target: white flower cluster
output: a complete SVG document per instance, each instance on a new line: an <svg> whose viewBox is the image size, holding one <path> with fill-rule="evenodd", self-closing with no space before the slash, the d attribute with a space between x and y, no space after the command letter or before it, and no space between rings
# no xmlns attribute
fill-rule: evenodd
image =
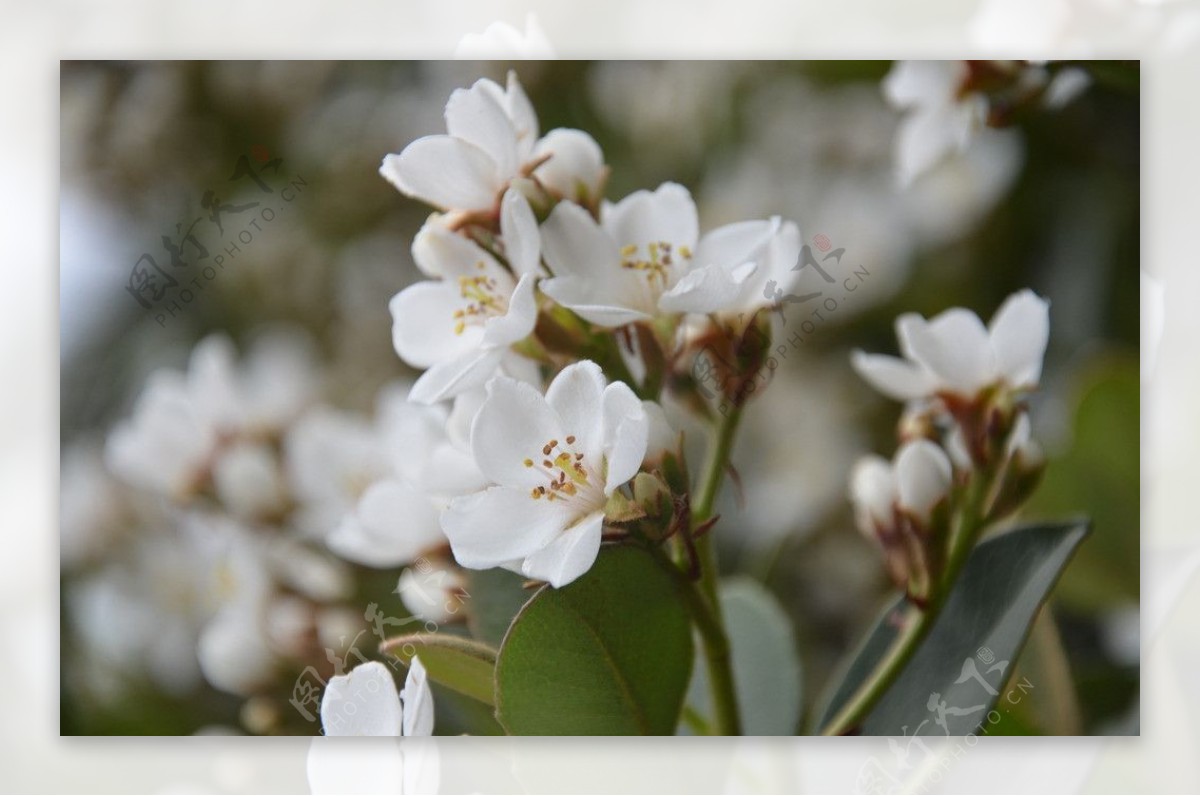
<svg viewBox="0 0 1200 796"><path fill-rule="evenodd" d="M883 92L889 103L906 114L895 139L895 164L898 183L906 187L948 155L963 151L974 136L989 125L1001 126L1010 122L1006 116L1023 107L1036 106L1051 109L1062 107L1079 95L1091 82L1086 73L1078 68L1050 68L1046 62L1012 61L942 61L898 61L883 82Z"/></svg>
<svg viewBox="0 0 1200 796"><path fill-rule="evenodd" d="M556 129L540 137L537 117L514 73L503 87L486 78L453 93L445 109L447 134L422 137L383 161L381 173L401 191L438 208L415 237L411 254L427 280L408 287L391 300L394 348L406 363L424 370L408 398L445 417L444 462L408 447L402 455L417 463L408 493L371 486L357 507L357 528L336 534L335 540L372 539L359 550L402 550L427 527L428 510L411 507L415 494L434 495L442 508L440 524L458 564L470 568L504 567L560 587L584 574L598 555L608 499L642 469L644 459L671 438L661 406L638 398L636 383L608 382L601 366L540 333L541 321L591 338L634 324L645 324L671 353L685 343L684 317L735 316L772 305L771 287L786 291L796 280L801 238L795 224L775 218L731 224L701 235L696 206L685 187L671 183L610 203L601 199L607 171L600 148L586 132ZM457 490L423 484L464 454L467 460L453 463ZM647 365L633 348L620 351L630 370L646 375ZM404 528L383 529L387 519L404 516ZM545 371L556 375L543 389Z"/></svg>
<svg viewBox="0 0 1200 796"><path fill-rule="evenodd" d="M891 462L870 454L856 465L851 478L850 493L860 531L881 543L893 580L913 592L913 578L928 581L929 547L941 545L948 518L935 510L950 500L957 481L964 484L972 473L983 473L990 481L990 502L983 507L985 513L996 517L1018 506L1028 494L1031 479L1041 474L1041 452L1031 438L1029 420L1022 398L1038 386L1049 335L1049 303L1026 289L1009 297L986 326L971 310L952 308L929 320L914 314L900 315L895 326L903 358L854 352L851 362L861 375L885 396L908 402L901 425L902 444Z"/></svg>
<svg viewBox="0 0 1200 796"><path fill-rule="evenodd" d="M349 568L325 551L304 520L329 491L303 478L314 466L293 437L314 410L320 380L317 364L305 337L293 329L277 328L260 335L240 361L231 340L219 334L196 345L185 371L163 369L151 373L130 417L111 430L102 458L86 448L67 450L70 469L63 478L65 565L81 573L68 595L82 638L118 671L142 670L170 691L187 692L202 675L213 687L248 697L270 685L277 673L295 663L325 662L325 648L356 632L362 621L344 603L353 586ZM119 536L110 532L116 523L125 526Z"/></svg>

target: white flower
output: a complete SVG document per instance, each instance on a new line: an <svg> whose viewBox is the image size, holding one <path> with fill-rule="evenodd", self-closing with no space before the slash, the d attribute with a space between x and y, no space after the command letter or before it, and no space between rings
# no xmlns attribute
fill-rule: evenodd
<svg viewBox="0 0 1200 796"><path fill-rule="evenodd" d="M599 551L605 504L611 493L638 473L647 448L647 418L641 403L625 383L607 384L597 364L585 361L563 368L543 396L530 386L502 376L492 381L472 428L472 448L478 469L497 486L452 501L441 522L459 565L474 569L507 566L557 587L572 582L591 567Z"/></svg>
<svg viewBox="0 0 1200 796"><path fill-rule="evenodd" d="M736 308L740 302L753 302L755 286L761 296L764 283L749 280L758 271L775 274L787 256L772 244L780 234L784 251L794 238L794 257L785 267L790 268L799 252L799 235L795 226L774 220L731 225L712 231L699 240L696 206L687 190L678 184L665 183L653 192L639 190L613 205L603 206L599 225L580 205L559 203L541 228L545 259L556 275L541 285L544 293L593 323L611 327L647 320L657 315L686 312L707 313Z"/></svg>
<svg viewBox="0 0 1200 796"><path fill-rule="evenodd" d="M240 364L233 344L225 335L213 335L202 340L192 351L187 373L161 369L150 376L130 419L119 424L110 435L105 456L114 472L131 483L177 499L185 498L202 485L222 441L239 437L255 438L280 432L311 399L316 385L315 367L307 344L293 332L281 330L264 334L254 342Z"/></svg>
<svg viewBox="0 0 1200 796"><path fill-rule="evenodd" d="M553 131L540 142L538 120L531 104L514 72L509 72L506 89L487 79L478 80L470 89L459 89L453 92L445 108L447 134L422 137L409 144L399 155L388 154L379 172L402 192L446 211L495 214L499 200L513 179L528 172L544 157L558 158L558 144L567 143L562 160L589 166L591 161L580 154L580 138L592 139L580 131L569 140L551 138ZM589 168L578 176L585 182L593 178Z"/></svg>
<svg viewBox="0 0 1200 796"><path fill-rule="evenodd" d="M1014 391L1033 389L1039 381L1049 330L1049 303L1028 290L1023 290L1008 297L986 328L975 313L959 308L950 309L928 321L915 314L901 315L895 323L903 359L855 351L851 357L857 371L879 391L897 400L910 400L948 394L972 400L984 389L1000 385Z"/></svg>
<svg viewBox="0 0 1200 796"><path fill-rule="evenodd" d="M432 736L434 720L433 698L427 682L425 669L419 658L415 657L411 661L403 690L398 693L391 673L386 665L377 661L362 663L347 674L332 677L324 691L320 708L323 731L326 736Z"/></svg>
<svg viewBox="0 0 1200 796"><path fill-rule="evenodd" d="M314 413L299 423L287 440L288 462L302 500L307 501L308 525L326 535L326 544L342 558L371 567L390 568L416 560L422 553L446 544L437 516L451 498L479 489L485 482L468 452L455 446L447 434L448 413L444 407L418 405L406 400L402 388L392 387L381 392L375 425L329 411Z"/></svg>
<svg viewBox="0 0 1200 796"><path fill-rule="evenodd" d="M457 45L454 55L455 59L478 60L552 60L557 57L538 21L536 14L530 13L526 17L525 29L523 33L508 23L497 21L489 25L482 34L469 33L464 35Z"/></svg>
<svg viewBox="0 0 1200 796"><path fill-rule="evenodd" d="M389 304L393 320L393 342L399 356L415 368L428 368L414 386L409 398L420 403L434 403L482 385L493 375L511 345L532 333L538 312L534 293L540 260L540 242L536 221L525 197L515 190L507 191L502 204L501 225L505 250L518 279L481 246L433 221L425 225L414 241L413 254L418 266L435 280L418 282L397 294Z"/></svg>
<svg viewBox="0 0 1200 796"><path fill-rule="evenodd" d="M850 491L859 530L873 539L880 530L888 531L894 528L896 511L903 511L921 524L928 523L933 507L947 495L952 483L952 468L949 458L941 448L928 440L920 439L903 443L891 463L875 454L865 457L856 464L851 476Z"/></svg>
<svg viewBox="0 0 1200 796"><path fill-rule="evenodd" d="M966 63L962 61L897 61L883 82L883 94L894 107L907 112L899 127L895 141L895 158L898 182L905 187L951 153L963 151L971 140L971 136L985 124L987 110L986 99L977 92L962 92L962 87L968 76Z"/></svg>

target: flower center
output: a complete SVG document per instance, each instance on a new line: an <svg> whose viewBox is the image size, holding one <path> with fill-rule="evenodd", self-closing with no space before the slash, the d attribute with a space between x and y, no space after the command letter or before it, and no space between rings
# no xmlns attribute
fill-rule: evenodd
<svg viewBox="0 0 1200 796"><path fill-rule="evenodd" d="M661 292L671 286L673 266L677 265L680 260L690 260L693 254L688 246L680 246L677 251L671 242L663 241L651 241L645 245L643 254L643 247L638 244L630 244L620 250L622 268L644 274L649 285Z"/></svg>
<svg viewBox="0 0 1200 796"><path fill-rule="evenodd" d="M459 276L458 281L461 297L466 301L466 305L454 311L455 333L461 335L468 325L481 325L490 318L504 315L508 309L508 299L499 289L497 281L483 273L472 276ZM486 267L482 261L476 264L481 271Z"/></svg>
<svg viewBox="0 0 1200 796"><path fill-rule="evenodd" d="M564 438L565 445L561 445L557 439L551 439L541 449L542 458L540 462L528 457L523 462L525 467L537 470L545 476L546 483L532 488L530 494L531 498L535 500L545 499L549 501L587 497L590 492L594 491L595 484L591 479L591 473L584 463L584 454L571 449L577 438L571 435Z"/></svg>

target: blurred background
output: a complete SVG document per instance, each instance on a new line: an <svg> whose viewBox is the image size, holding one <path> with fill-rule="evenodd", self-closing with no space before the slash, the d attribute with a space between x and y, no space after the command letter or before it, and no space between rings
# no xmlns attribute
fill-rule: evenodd
<svg viewBox="0 0 1200 796"><path fill-rule="evenodd" d="M418 277L407 247L429 210L399 195L377 173L380 159L421 135L443 131L442 108L452 89L516 68L546 130L559 126L584 128L600 142L613 173L609 199L671 179L693 190L704 227L775 213L798 221L806 242L845 249L832 272L864 274L853 293L833 287L837 308L812 321L799 306L787 314L788 330L812 322L750 411L734 457L744 489L724 492L722 567L758 577L777 595L796 625L810 710L829 674L868 626L889 590L876 551L855 532L846 499L846 474L863 452L892 453L899 406L876 395L848 366L850 349L895 353L894 316L965 305L986 319L1010 292L1028 286L1051 300L1051 340L1040 393L1033 398L1033 425L1051 464L1027 517L1092 516L1095 531L1066 572L1019 669L1039 667L1037 699L1018 716L1020 733L1137 733L1139 622L1139 98L1136 86L1099 76L1062 109L1028 115L1006 130L984 130L969 146L902 190L896 183L893 144L900 115L885 102L879 86L889 62L743 62L367 63L281 62L63 63L61 148L62 734L315 733L319 727L290 705L298 675L367 628L364 607L404 617L392 574L355 567L332 558L296 511L270 526L269 583L254 586L262 639L243 627L228 628L211 597L229 578L229 551L210 552L210 539L243 522L201 505L181 510L112 472L102 453L110 429L129 414L151 372L184 368L194 345L214 332L226 335L243 356L283 346L304 362L305 403L367 424L381 387L413 379L392 350L387 299ZM167 240L193 258L201 248L226 260L210 279L200 265L174 269ZM249 653L262 663L262 677L240 682L222 665ZM224 234L184 243L195 218L206 224L216 206ZM454 700L439 700L439 732L458 732ZM297 470L283 451L278 465L291 479ZM130 275L159 273L155 285Z"/></svg>

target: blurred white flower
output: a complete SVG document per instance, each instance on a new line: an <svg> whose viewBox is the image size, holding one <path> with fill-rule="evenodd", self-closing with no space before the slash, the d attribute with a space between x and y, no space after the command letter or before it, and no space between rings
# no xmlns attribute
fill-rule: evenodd
<svg viewBox="0 0 1200 796"><path fill-rule="evenodd" d="M533 172L542 159L558 157L554 142L567 146L562 161L590 167L579 178L585 182L591 179L590 160L580 154L580 140L591 137L579 130L569 139L547 137L539 143L539 124L534 110L515 73L509 72L505 89L489 79L480 79L469 89L456 89L445 107L447 134L426 136L413 141L401 153L386 155L380 169L380 174L403 193L448 212L497 214L499 201L513 179ZM556 174L554 180L562 180L562 174Z"/></svg>
<svg viewBox="0 0 1200 796"><path fill-rule="evenodd" d="M436 561L426 567L405 569L400 575L396 591L406 609L414 616L424 621L440 625L460 615L465 593L465 580L461 571L456 567L443 561Z"/></svg>
<svg viewBox="0 0 1200 796"><path fill-rule="evenodd" d="M347 674L332 677L324 690L320 709L323 732L327 736L432 736L434 720L433 698L427 682L425 669L418 657L411 661L403 690L398 693L391 673L386 665L377 661L362 663Z"/></svg>
<svg viewBox="0 0 1200 796"><path fill-rule="evenodd" d="M539 23L536 14L530 12L526 17L524 33L504 21L497 21L490 24L481 34L468 33L461 38L455 50L454 57L458 59L481 60L550 60L556 58L554 51Z"/></svg>
<svg viewBox="0 0 1200 796"><path fill-rule="evenodd" d="M258 442L238 441L223 450L213 469L213 478L218 499L236 518L253 519L278 514L286 509L288 498L287 492L276 454L266 445Z"/></svg>
<svg viewBox="0 0 1200 796"><path fill-rule="evenodd" d="M532 333L538 312L534 293L540 260L540 241L536 221L525 197L512 188L505 193L501 211L502 239L515 273L511 273L481 246L433 221L426 224L414 240L413 255L419 267L434 280L419 282L398 293L389 304L393 322L393 342L399 356L415 368L428 368L413 387L410 398L421 403L435 403L482 385L493 375L511 345Z"/></svg>
<svg viewBox="0 0 1200 796"><path fill-rule="evenodd" d="M542 283L544 293L593 323L613 327L650 319L658 315L683 312L704 313L736 309L744 304L769 303L762 295L765 279L790 279L788 272L799 253L799 234L795 225L777 220L744 222L719 228L699 239L697 211L689 192L678 184L666 183L653 192L638 191L602 209L599 224L579 205L564 203L556 206L542 228L545 258L556 276ZM763 279L750 280L758 272Z"/></svg>
<svg viewBox="0 0 1200 796"><path fill-rule="evenodd" d="M270 683L279 659L269 645L264 614L265 604L257 599L243 602L235 602L223 608L203 630L198 640L197 653L200 667L207 681L218 689L242 696L247 696Z"/></svg>
<svg viewBox="0 0 1200 796"><path fill-rule="evenodd" d="M1049 334L1049 303L1027 289L1008 297L993 317L988 328L972 311L960 308L950 309L928 321L915 314L901 315L895 323L903 359L857 351L852 354L852 362L856 370L879 391L898 400L911 400L945 394L972 400L983 390L1000 384L1013 391L1030 390L1038 385Z"/></svg>
<svg viewBox="0 0 1200 796"><path fill-rule="evenodd" d="M233 343L221 333L204 338L193 350L186 373L164 369L150 375L130 418L118 424L110 434L106 450L107 462L114 472L132 484L183 501L205 484L210 468L226 442L241 437L255 439L281 432L312 398L316 385L316 369L306 340L294 333L281 330L267 333L256 340L240 364Z"/></svg>
<svg viewBox="0 0 1200 796"><path fill-rule="evenodd" d="M381 391L375 424L324 409L302 420L288 437L286 448L299 499L305 503L309 527L324 523L318 530L332 551L347 560L373 567L389 568L416 560L422 553L446 544L437 516L451 498L481 488L484 482L469 453L453 444L447 433L448 412L444 406L424 406L408 401L401 387Z"/></svg>
<svg viewBox="0 0 1200 796"><path fill-rule="evenodd" d="M951 153L963 151L976 131L985 125L987 110L986 100L981 94L961 90L969 75L964 61L945 60L941 61L897 61L883 82L883 92L888 101L898 109L906 112L895 139L895 163L898 182L907 187L920 175Z"/></svg>
<svg viewBox="0 0 1200 796"><path fill-rule="evenodd" d="M567 367L556 376L544 396L530 386L502 376L493 380L472 428L472 451L480 471L498 486L453 500L441 520L458 564L474 570L505 566L558 587L570 583L590 568L599 552L605 505L611 493L638 473L647 449L647 418L640 401L624 383L607 384L598 365L587 360Z"/></svg>
<svg viewBox="0 0 1200 796"><path fill-rule="evenodd" d="M60 556L63 567L74 567L101 556L116 540L130 531L136 520L129 502L129 487L117 480L105 467L102 446L88 440L68 445L62 452L60 475Z"/></svg>

